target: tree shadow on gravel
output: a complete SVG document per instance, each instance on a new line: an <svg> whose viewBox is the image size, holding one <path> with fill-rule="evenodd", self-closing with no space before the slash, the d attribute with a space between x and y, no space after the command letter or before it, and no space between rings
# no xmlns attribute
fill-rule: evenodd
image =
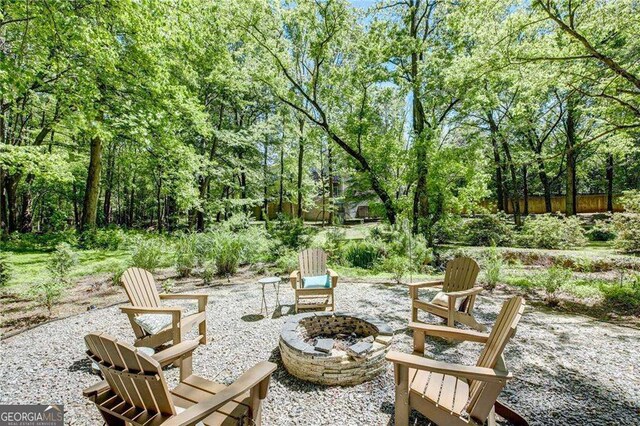
<svg viewBox="0 0 640 426"><path fill-rule="evenodd" d="M530 420L534 420L536 424L581 424L585 425L616 424L631 424L638 419L638 414L640 410L640 402L631 400L629 394L619 393L606 388L598 382L599 377L588 376L577 370L555 365L553 374L541 377L539 369L532 365L526 365L516 376L508 390L501 395L504 400L515 407Z"/></svg>
<svg viewBox="0 0 640 426"><path fill-rule="evenodd" d="M68 368L67 370L70 372L78 372L91 373L93 372L91 367L92 365L92 361L87 358L83 358L73 362Z"/></svg>

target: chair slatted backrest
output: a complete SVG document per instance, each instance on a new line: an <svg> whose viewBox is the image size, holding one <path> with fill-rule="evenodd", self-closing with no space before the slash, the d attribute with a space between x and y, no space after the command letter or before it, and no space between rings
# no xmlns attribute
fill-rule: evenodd
<svg viewBox="0 0 640 426"><path fill-rule="evenodd" d="M135 267L131 267L124 272L121 278L121 282L133 307L159 307L161 303L153 276L149 271Z"/></svg>
<svg viewBox="0 0 640 426"><path fill-rule="evenodd" d="M525 303L522 297L516 296L504 303L498 316L494 326L480 355L476 366L494 369L500 361L502 364L502 354L506 345L515 334L519 322L524 311ZM476 405L480 399L484 387L484 383L477 381L471 381L469 392L470 397L467 411L471 413L476 409Z"/></svg>
<svg viewBox="0 0 640 426"><path fill-rule="evenodd" d="M299 253L299 269L301 277L312 276L318 276L327 274L327 254L322 249L316 248L312 248L310 249L306 249Z"/></svg>
<svg viewBox="0 0 640 426"><path fill-rule="evenodd" d="M443 292L453 292L471 289L474 285L480 269L476 261L468 257L459 257L452 260L447 263L443 288Z"/></svg>
<svg viewBox="0 0 640 426"><path fill-rule="evenodd" d="M85 337L89 357L98 364L105 380L115 395L102 401L95 401L100 409L109 413L116 413L129 419L136 425L139 421L153 417L170 417L176 413L161 367L157 361L145 354L138 352L133 346L118 341L114 338L104 333L91 333Z"/></svg>

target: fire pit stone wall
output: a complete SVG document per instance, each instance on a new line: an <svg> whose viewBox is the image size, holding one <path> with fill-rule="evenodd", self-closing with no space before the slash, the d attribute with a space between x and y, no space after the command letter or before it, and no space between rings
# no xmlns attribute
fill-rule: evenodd
<svg viewBox="0 0 640 426"><path fill-rule="evenodd" d="M284 365L289 372L301 379L315 383L327 385L355 385L369 380L381 373L386 367L385 356L389 349L393 333L392 329L383 321L365 314L335 312L300 313L287 320L282 329L279 346ZM332 337L336 338L335 344L323 349L319 339L330 343Z"/></svg>

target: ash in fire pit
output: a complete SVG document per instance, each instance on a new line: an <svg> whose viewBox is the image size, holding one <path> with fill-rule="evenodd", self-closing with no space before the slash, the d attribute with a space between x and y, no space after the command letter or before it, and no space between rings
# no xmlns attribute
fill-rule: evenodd
<svg viewBox="0 0 640 426"><path fill-rule="evenodd" d="M321 312L300 314L290 318L285 324L281 333L280 349L284 365L290 373L302 379L321 384L334 385L353 385L369 380L385 370L385 356L388 351L392 337L392 330L383 322L367 315L347 313L331 313Z"/></svg>

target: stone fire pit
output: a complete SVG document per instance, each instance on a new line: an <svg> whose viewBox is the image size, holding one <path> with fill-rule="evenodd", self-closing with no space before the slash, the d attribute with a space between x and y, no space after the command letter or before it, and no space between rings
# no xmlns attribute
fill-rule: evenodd
<svg viewBox="0 0 640 426"><path fill-rule="evenodd" d="M382 372L386 366L385 356L389 349L393 333L390 327L382 321L364 314L319 312L320 313L305 313L293 316L284 325L281 332L279 345L283 363L288 372L301 379L322 385L356 385L369 380Z"/></svg>

